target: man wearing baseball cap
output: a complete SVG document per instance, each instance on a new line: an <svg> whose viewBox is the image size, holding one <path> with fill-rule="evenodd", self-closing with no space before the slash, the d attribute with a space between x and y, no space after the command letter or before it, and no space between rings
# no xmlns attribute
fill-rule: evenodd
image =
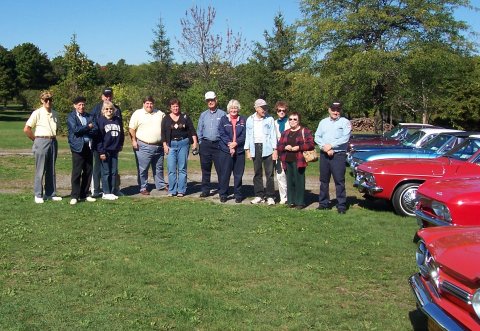
<svg viewBox="0 0 480 331"><path fill-rule="evenodd" d="M246 157L254 162L254 176L253 181L255 198L250 202L253 204L258 204L266 201L268 205L275 205L274 168L274 161L278 159L277 150L277 138L274 118L267 114L268 107L265 100L261 99L257 99L254 103L255 113L247 118L246 125L246 138L245 143ZM265 187L263 181L263 171L265 172L266 182Z"/></svg>
<svg viewBox="0 0 480 331"><path fill-rule="evenodd" d="M319 205L318 209L322 210L329 209L329 187L330 177L333 177L335 183L337 204L337 212L343 215L346 211L346 195L345 182L346 160L346 154L347 146L351 131L351 125L349 120L341 116L342 107L341 103L337 101L332 103L328 110L329 116L320 121L315 136L315 142L320 146L320 182Z"/></svg>
<svg viewBox="0 0 480 331"><path fill-rule="evenodd" d="M102 190L100 187L101 183L101 162L99 154L94 145L93 148L93 160L92 181L92 185L91 189L93 197L100 197ZM108 101L112 102L113 96L113 89L110 87L105 87L102 91L101 97L102 101L96 104L91 112L94 122L97 126L98 118L102 115L101 112L104 101ZM118 196L124 195L120 191L119 186L119 182L118 178L116 182L117 187L115 188L113 193ZM114 116L118 116L122 121L122 116L120 108L114 104L116 110Z"/></svg>
<svg viewBox="0 0 480 331"><path fill-rule="evenodd" d="M199 153L202 173L201 192L200 197L208 197L210 194L210 189L212 162L214 166L217 174L217 183L218 181L219 169L220 165L219 158L219 131L218 129L221 118L227 114L225 112L217 107L217 97L214 91L209 91L205 93L205 99L208 109L201 113L198 123L197 132L199 143Z"/></svg>

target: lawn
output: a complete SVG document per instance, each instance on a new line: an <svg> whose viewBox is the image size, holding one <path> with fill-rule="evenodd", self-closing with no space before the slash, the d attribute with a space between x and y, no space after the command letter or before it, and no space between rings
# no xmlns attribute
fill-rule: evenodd
<svg viewBox="0 0 480 331"><path fill-rule="evenodd" d="M192 330L405 330L420 329L424 322L415 310L415 302L406 280L415 270L413 235L417 227L414 219L398 217L389 210L375 210L375 204L355 203L344 216L332 211L294 210L279 206L226 205L191 197L183 198L149 198L125 197L113 202L82 203L71 207L67 200L34 205L31 193L31 156L1 155L0 160L0 179L2 186L23 180L28 189L0 194L0 330L7 330ZM70 155L66 152L59 157L59 174L69 175ZM125 172L134 171L134 165L126 161ZM21 128L21 123L0 123L0 127L15 125ZM349 196L353 195L351 185L348 189Z"/></svg>

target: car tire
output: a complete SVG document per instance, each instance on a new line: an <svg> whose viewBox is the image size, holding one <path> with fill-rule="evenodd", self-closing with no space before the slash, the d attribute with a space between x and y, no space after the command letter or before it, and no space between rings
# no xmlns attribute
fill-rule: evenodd
<svg viewBox="0 0 480 331"><path fill-rule="evenodd" d="M392 202L395 212L399 215L404 216L415 216L416 193L421 183L407 183L398 187L395 191L393 195Z"/></svg>

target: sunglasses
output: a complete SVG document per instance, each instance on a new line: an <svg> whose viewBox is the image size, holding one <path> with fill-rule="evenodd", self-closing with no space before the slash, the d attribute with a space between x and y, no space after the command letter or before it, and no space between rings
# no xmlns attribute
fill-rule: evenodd
<svg viewBox="0 0 480 331"><path fill-rule="evenodd" d="M280 112L286 113L285 112L287 111L284 109L277 109L277 113Z"/></svg>
<svg viewBox="0 0 480 331"><path fill-rule="evenodd" d="M42 100L45 102L52 102L53 100L53 98L46 98Z"/></svg>
<svg viewBox="0 0 480 331"><path fill-rule="evenodd" d="M289 118L289 121L298 121L298 118Z"/></svg>

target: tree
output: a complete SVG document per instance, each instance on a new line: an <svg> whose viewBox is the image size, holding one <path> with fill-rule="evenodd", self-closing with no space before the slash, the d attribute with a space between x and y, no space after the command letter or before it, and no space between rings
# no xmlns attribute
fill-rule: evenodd
<svg viewBox="0 0 480 331"><path fill-rule="evenodd" d="M467 28L464 23L454 19L453 10L457 7L470 5L468 0L394 1L376 0L357 1L341 0L337 1L317 0L301 0L301 10L304 17L300 24L303 29L303 42L306 49L319 58L324 57L320 67L322 76L336 82L329 85L329 92L332 98L344 98L349 100L350 106L355 108L355 113L370 108L380 118L389 111L389 102L400 85L399 78L403 77L403 61L406 53L415 52L415 45L426 43L441 43L453 49L468 51L470 45L460 33ZM357 100L359 96L358 89L368 96L362 103Z"/></svg>
<svg viewBox="0 0 480 331"><path fill-rule="evenodd" d="M278 13L274 19L274 28L271 34L264 30L265 44L256 42L251 61L251 65L255 68L250 76L244 78L254 81L252 85L255 90L252 91L256 97L261 97L272 101L286 98L287 90L291 83L288 75L295 69L294 64L296 53L296 29L292 26L286 25L282 13Z"/></svg>
<svg viewBox="0 0 480 331"><path fill-rule="evenodd" d="M216 15L216 11L213 7L208 6L207 11L196 6L185 13L185 17L180 20L182 31L182 39L178 41L180 47L180 51L188 58L201 65L203 79L208 81L213 75L222 73L222 70L215 70L215 65L220 65L225 64L230 67L235 65L238 61L242 60L245 54L245 48L241 33L234 34L232 30L227 27L224 38L219 34L214 34L212 30Z"/></svg>
<svg viewBox="0 0 480 331"><path fill-rule="evenodd" d="M17 88L17 84L15 66L15 58L13 54L7 49L0 45L0 100L6 105L7 101L13 98L18 92Z"/></svg>
<svg viewBox="0 0 480 331"><path fill-rule="evenodd" d="M53 77L51 64L46 54L42 52L37 46L31 43L24 43L14 47L11 52L15 56L17 76L19 83L21 89L45 89L52 83Z"/></svg>
<svg viewBox="0 0 480 331"><path fill-rule="evenodd" d="M173 63L173 52L170 46L170 41L166 34L165 28L161 18L153 31L154 35L154 39L150 47L150 51L146 52L153 58L151 65L152 69L150 72L150 76L153 81L155 88L154 94L159 98L163 100L167 98L166 91L171 91L174 78L171 74L171 71Z"/></svg>

